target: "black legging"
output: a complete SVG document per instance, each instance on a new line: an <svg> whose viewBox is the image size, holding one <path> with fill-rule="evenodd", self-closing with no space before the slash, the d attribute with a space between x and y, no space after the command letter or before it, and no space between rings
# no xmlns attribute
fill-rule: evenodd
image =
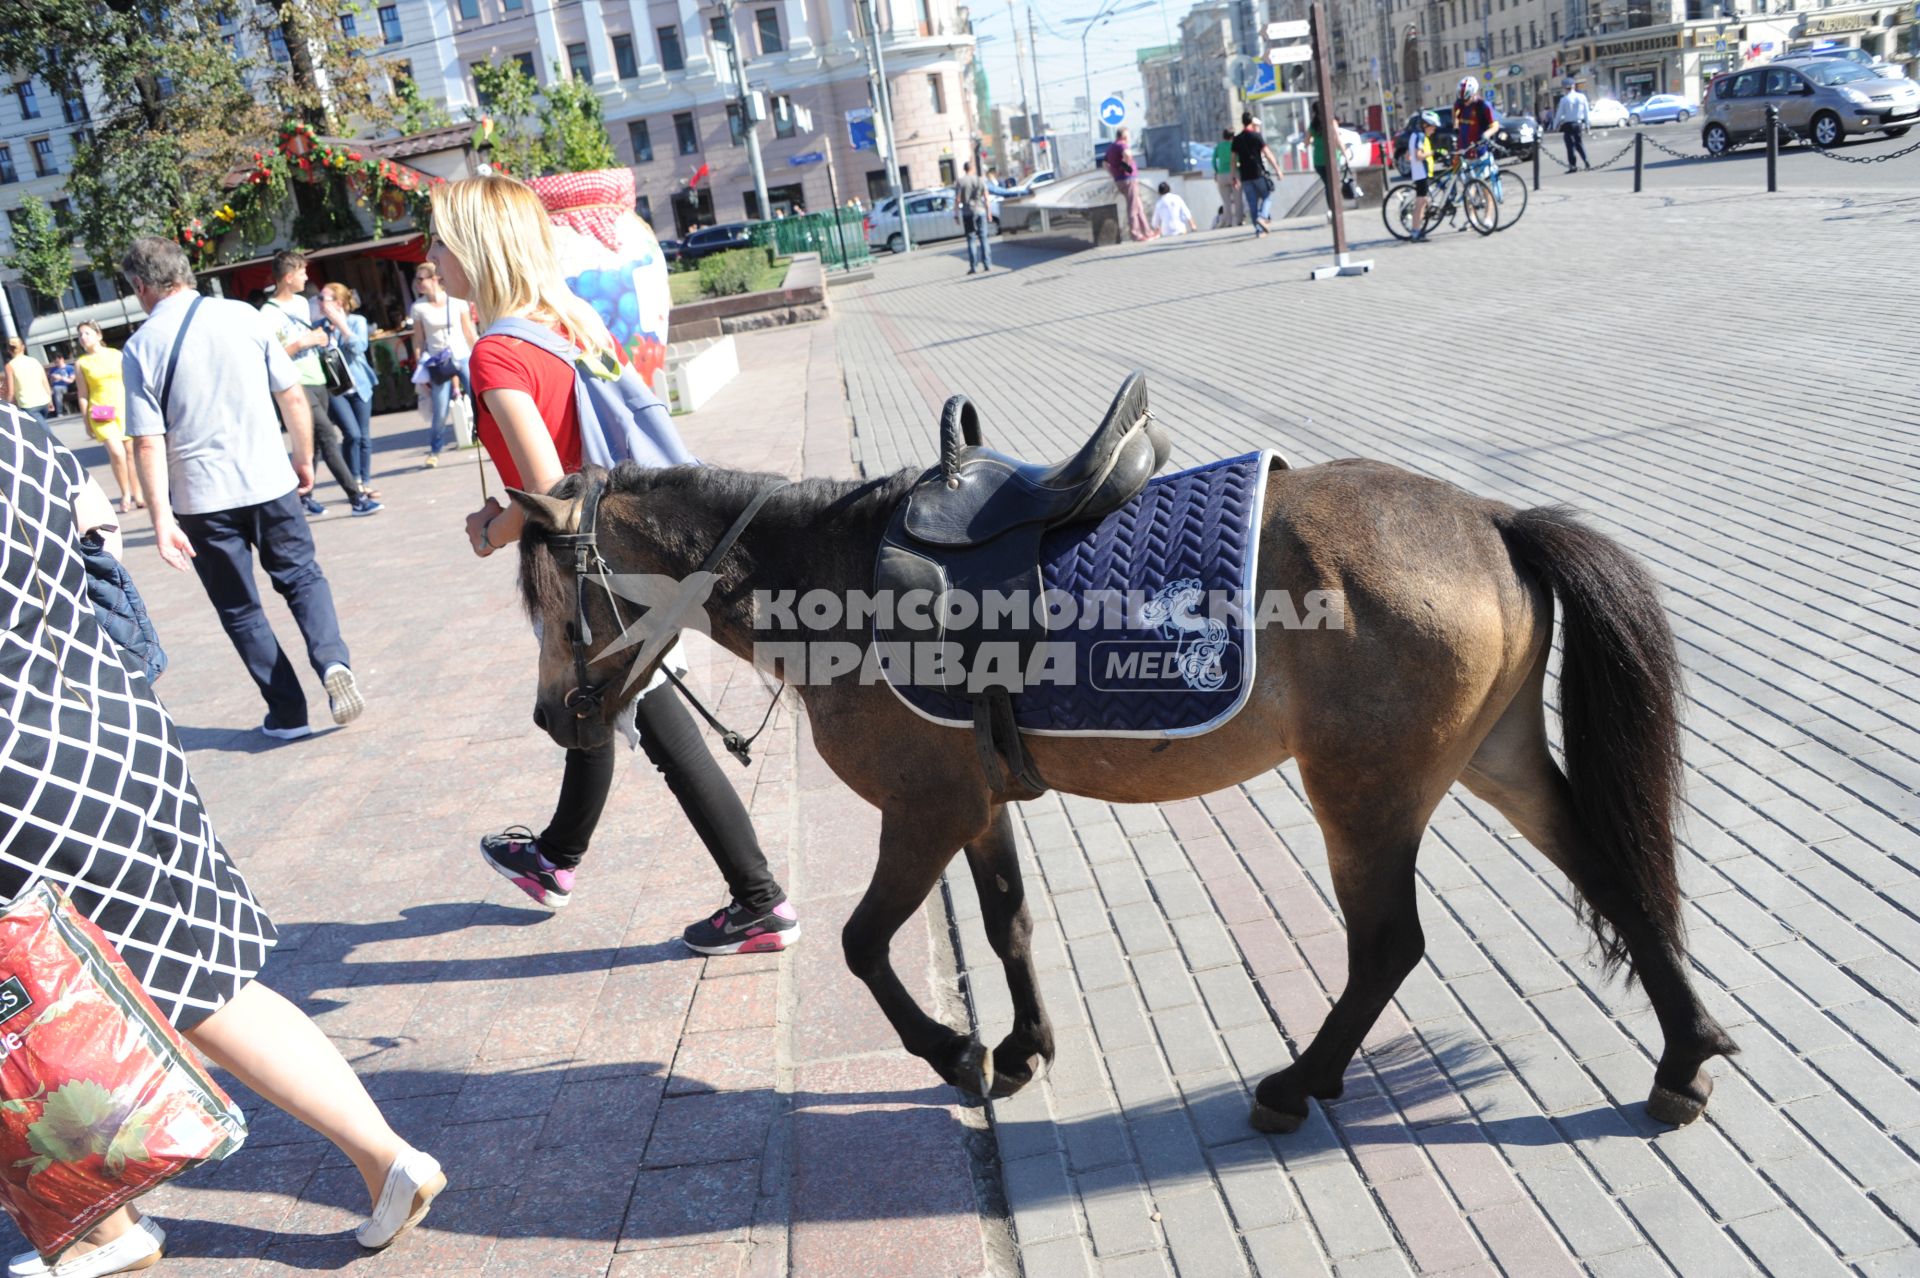
<svg viewBox="0 0 1920 1278"><path fill-rule="evenodd" d="M669 683L640 697L636 719L641 748L662 776L722 874L734 899L750 911L763 914L784 899L785 893L770 871L748 813L707 747L699 728ZM551 862L566 869L576 867L583 858L610 794L620 741L617 736L593 749L568 749L560 794L552 821L538 837L540 852Z"/></svg>

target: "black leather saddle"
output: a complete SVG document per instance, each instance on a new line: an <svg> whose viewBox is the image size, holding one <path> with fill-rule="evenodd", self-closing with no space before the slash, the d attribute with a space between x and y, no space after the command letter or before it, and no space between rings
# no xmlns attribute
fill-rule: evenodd
<svg viewBox="0 0 1920 1278"><path fill-rule="evenodd" d="M1043 593L1038 553L1043 534L1057 526L1098 520L1138 495L1169 455L1171 441L1149 411L1145 379L1136 371L1125 380L1099 427L1073 456L1053 464L1027 462L983 446L977 409L963 396L950 397L941 412L941 462L920 476L894 514L876 557L875 590L895 603L892 625L876 624L875 636L892 665L894 682L909 682L927 670L915 652L921 645L946 644L959 658L925 684L971 703L981 766L994 790L1008 789L1007 780L1037 794L1046 789L1020 742L1008 686L982 687L976 663L989 642L1009 674L1022 672L1047 631L1034 606ZM924 628L904 623L899 604L913 591L925 591L932 601ZM987 607L1024 600L1024 609Z"/></svg>

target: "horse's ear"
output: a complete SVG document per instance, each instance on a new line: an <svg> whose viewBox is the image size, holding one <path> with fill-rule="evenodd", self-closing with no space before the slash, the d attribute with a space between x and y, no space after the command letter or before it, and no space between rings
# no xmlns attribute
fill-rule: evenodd
<svg viewBox="0 0 1920 1278"><path fill-rule="evenodd" d="M560 532L568 532L575 522L576 502L541 494L531 493L508 487L507 492L510 498L525 511L528 519L536 528Z"/></svg>

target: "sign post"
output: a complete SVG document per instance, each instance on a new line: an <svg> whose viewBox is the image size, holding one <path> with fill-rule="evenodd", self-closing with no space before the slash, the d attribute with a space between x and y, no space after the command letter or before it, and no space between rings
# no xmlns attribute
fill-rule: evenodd
<svg viewBox="0 0 1920 1278"><path fill-rule="evenodd" d="M1324 151L1328 168L1325 185L1333 232L1334 264L1312 269L1309 277L1314 280L1370 273L1372 261L1350 262L1344 223L1344 212L1340 179L1342 150L1338 131L1334 124L1332 82L1324 0L1313 0L1309 15Z"/></svg>

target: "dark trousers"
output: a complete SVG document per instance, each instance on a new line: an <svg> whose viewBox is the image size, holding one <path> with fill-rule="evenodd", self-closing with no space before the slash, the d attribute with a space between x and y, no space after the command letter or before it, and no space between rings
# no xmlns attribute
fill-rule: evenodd
<svg viewBox="0 0 1920 1278"><path fill-rule="evenodd" d="M331 417L331 397L324 385L303 385L312 421L312 430L316 451L321 454L328 469L349 499L357 499L361 489L343 453L341 431Z"/></svg>
<svg viewBox="0 0 1920 1278"><path fill-rule="evenodd" d="M664 685L641 697L636 718L641 748L664 780L719 869L734 899L756 914L768 911L784 899L784 891L772 876L747 811L710 752L697 725L670 684ZM538 837L540 851L550 862L568 869L580 864L608 799L622 742L617 737L594 749L568 749L561 790L552 821Z"/></svg>
<svg viewBox="0 0 1920 1278"><path fill-rule="evenodd" d="M362 489L370 482L372 448L370 423L372 403L356 391L343 395L333 395L330 400L330 416L345 437L344 455L349 469Z"/></svg>
<svg viewBox="0 0 1920 1278"><path fill-rule="evenodd" d="M1570 171L1576 167L1575 156L1577 151L1581 165L1591 168L1584 146L1584 128L1577 124L1568 123L1561 126L1567 157L1567 165Z"/></svg>
<svg viewBox="0 0 1920 1278"><path fill-rule="evenodd" d="M292 491L272 501L218 512L176 515L195 552L194 567L228 635L267 703L275 727L292 727L307 723L306 695L263 610L253 577L253 556L256 552L274 588L286 601L303 636L311 666L321 676L331 665L350 665L347 647L341 637L330 587L316 561L308 520L296 494Z"/></svg>

